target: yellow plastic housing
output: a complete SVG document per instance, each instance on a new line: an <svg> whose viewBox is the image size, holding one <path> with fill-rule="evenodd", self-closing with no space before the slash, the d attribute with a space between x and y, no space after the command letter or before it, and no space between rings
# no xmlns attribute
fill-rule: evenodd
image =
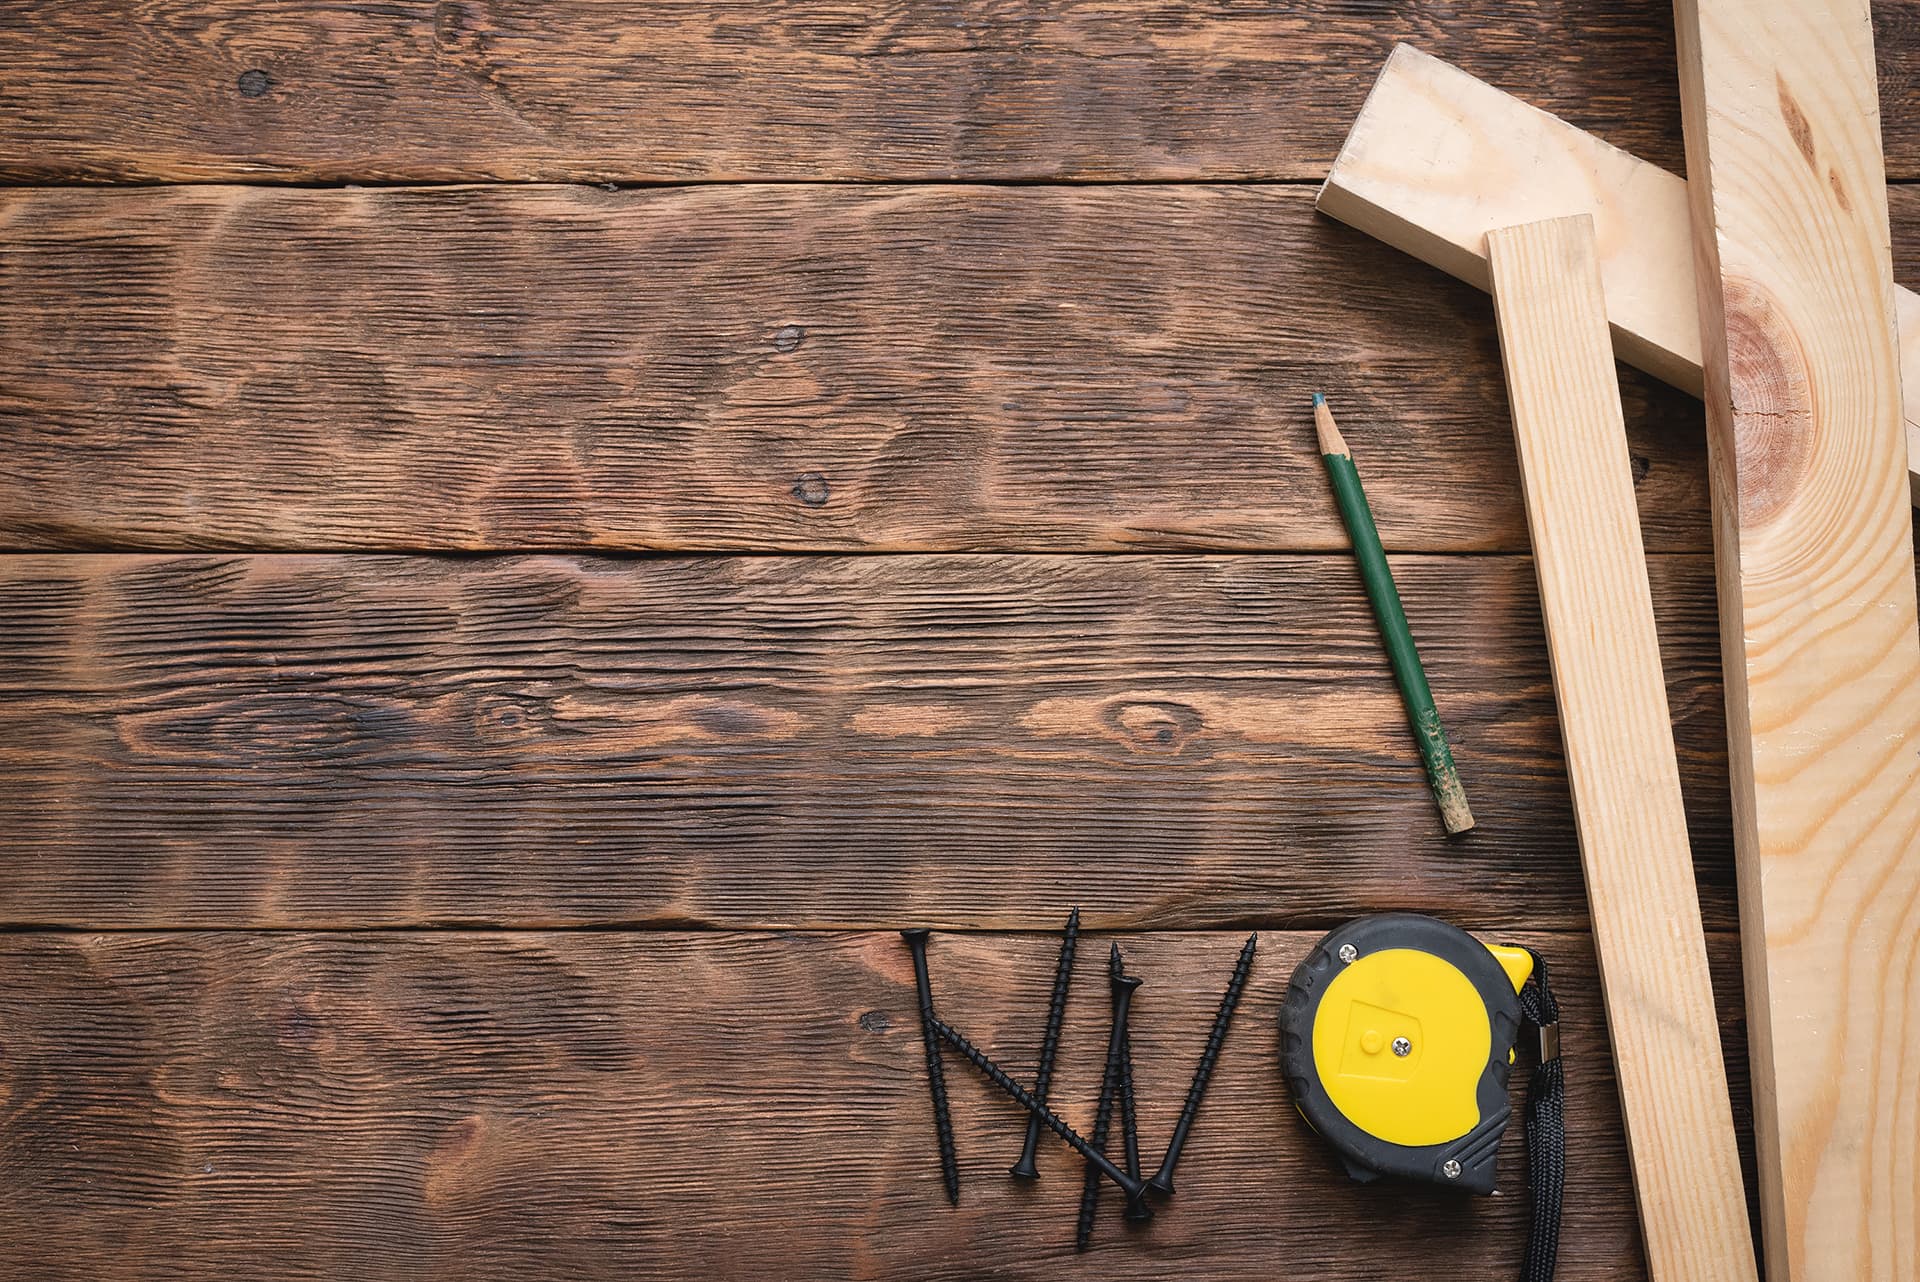
<svg viewBox="0 0 1920 1282"><path fill-rule="evenodd" d="M1402 948L1371 953L1346 966L1326 988L1313 1025L1312 1048L1316 1070L1331 1103L1354 1124L1377 1139L1409 1147L1436 1145L1460 1138L1481 1122L1476 1090L1492 1050L1492 1033L1485 1003L1469 978L1452 963L1425 951ZM1490 950L1518 992L1532 970L1532 960L1523 949L1494 946Z"/></svg>

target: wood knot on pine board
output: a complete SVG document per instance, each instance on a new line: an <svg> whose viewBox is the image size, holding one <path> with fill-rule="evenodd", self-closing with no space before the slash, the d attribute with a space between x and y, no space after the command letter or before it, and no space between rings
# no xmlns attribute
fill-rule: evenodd
<svg viewBox="0 0 1920 1282"><path fill-rule="evenodd" d="M1843 182L1837 170L1830 167L1828 171L1828 179L1830 188L1840 209L1843 214L1851 214L1852 210L1851 202Z"/></svg>
<svg viewBox="0 0 1920 1282"><path fill-rule="evenodd" d="M242 96L251 99L262 97L272 87L272 80L268 73L262 69L254 68L242 72L237 81L237 88Z"/></svg>
<svg viewBox="0 0 1920 1282"><path fill-rule="evenodd" d="M1740 520L1745 527L1769 522L1789 505L1810 471L1815 446L1812 395L1805 361L1791 327L1765 291L1747 281L1728 276L1724 282L1725 320L1734 438Z"/></svg>
<svg viewBox="0 0 1920 1282"><path fill-rule="evenodd" d="M1776 73L1776 87L1783 120L1794 143L1808 166L1816 176L1820 173L1810 122L1787 86L1783 77Z"/></svg>
<svg viewBox="0 0 1920 1282"><path fill-rule="evenodd" d="M775 331L772 342L776 352L789 353L797 349L803 340L806 332L804 327L794 324L787 324Z"/></svg>

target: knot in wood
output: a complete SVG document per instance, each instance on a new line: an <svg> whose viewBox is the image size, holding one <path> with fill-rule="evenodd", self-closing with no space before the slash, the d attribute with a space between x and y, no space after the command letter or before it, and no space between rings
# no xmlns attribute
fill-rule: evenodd
<svg viewBox="0 0 1920 1282"><path fill-rule="evenodd" d="M809 472L798 475L790 491L798 501L809 507L821 507L827 503L831 494L831 489L824 476L816 472Z"/></svg>
<svg viewBox="0 0 1920 1282"><path fill-rule="evenodd" d="M1768 522L1788 506L1807 478L1815 447L1812 389L1799 341L1769 295L1753 283L1728 276L1724 282L1725 318L1734 439L1732 456L1738 460L1737 480L1740 521L1745 528Z"/></svg>

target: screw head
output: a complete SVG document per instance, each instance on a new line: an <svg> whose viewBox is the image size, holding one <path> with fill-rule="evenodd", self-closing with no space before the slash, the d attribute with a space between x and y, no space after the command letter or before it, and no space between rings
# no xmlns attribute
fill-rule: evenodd
<svg viewBox="0 0 1920 1282"><path fill-rule="evenodd" d="M1394 1039L1391 1045L1393 1053L1398 1057L1405 1058L1411 1053L1412 1045L1408 1038L1401 1036Z"/></svg>
<svg viewBox="0 0 1920 1282"><path fill-rule="evenodd" d="M1356 947L1350 943L1343 943L1338 950L1338 957L1344 963L1351 963L1355 961L1358 955Z"/></svg>
<svg viewBox="0 0 1920 1282"><path fill-rule="evenodd" d="M1442 1171L1443 1175L1449 1180L1458 1178L1462 1169L1459 1162L1453 1159L1449 1159L1443 1164Z"/></svg>

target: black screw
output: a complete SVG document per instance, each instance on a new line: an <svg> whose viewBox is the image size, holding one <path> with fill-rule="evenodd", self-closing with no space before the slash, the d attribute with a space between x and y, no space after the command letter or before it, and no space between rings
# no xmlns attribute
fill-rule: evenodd
<svg viewBox="0 0 1920 1282"><path fill-rule="evenodd" d="M934 1032L949 1043L993 1083L1043 1123L1085 1159L1093 1164L1125 1192L1130 1202L1140 1202L1146 1191L1145 1183L1130 1176L1081 1136L1069 1125L1036 1099L989 1057L956 1030L935 1017L933 1024Z"/></svg>
<svg viewBox="0 0 1920 1282"><path fill-rule="evenodd" d="M1033 1095L1043 1105L1047 1100L1070 983L1079 923L1078 909L1071 910L1066 924L1058 958ZM1036 1153L1041 1127L1040 1119L1030 1114L1022 1154L1009 1173L1015 1178L1037 1179ZM1137 1167L1129 1171L1137 1177Z"/></svg>
<svg viewBox="0 0 1920 1282"><path fill-rule="evenodd" d="M1130 1027L1130 1021L1122 1036L1118 1092L1126 1171L1137 1179L1141 1174L1136 1121ZM1144 1204L1128 1204L1124 1217L1130 1222L1139 1223L1149 1219ZM1124 968L1116 943L1110 954L1110 980L1124 977Z"/></svg>
<svg viewBox="0 0 1920 1282"><path fill-rule="evenodd" d="M1108 1050L1094 1126L1093 1145L1104 1154L1110 1127L1113 1102L1119 1086L1122 1052L1127 1036L1127 1021L1131 1000L1141 980L1124 975L1116 942L1110 952L1111 1021ZM1076 1230L1076 1251L1085 1251L1089 1246L1097 1205L1100 1172L1094 1165L1088 1164ZM1128 1171L1129 1179L1138 1184L1137 1172Z"/></svg>
<svg viewBox="0 0 1920 1282"><path fill-rule="evenodd" d="M919 929L900 931L912 954L930 1093L933 1106L942 1172L949 1204L957 1205L959 1198L959 1177L955 1145L941 1060L940 1041L937 1031L926 954L929 930Z"/></svg>
<svg viewBox="0 0 1920 1282"><path fill-rule="evenodd" d="M1169 1145L1158 1170L1147 1182L1147 1187L1159 1195L1169 1197L1174 1194L1173 1174L1209 1081L1246 981L1254 955L1257 939L1257 933L1246 941L1221 1001Z"/></svg>

